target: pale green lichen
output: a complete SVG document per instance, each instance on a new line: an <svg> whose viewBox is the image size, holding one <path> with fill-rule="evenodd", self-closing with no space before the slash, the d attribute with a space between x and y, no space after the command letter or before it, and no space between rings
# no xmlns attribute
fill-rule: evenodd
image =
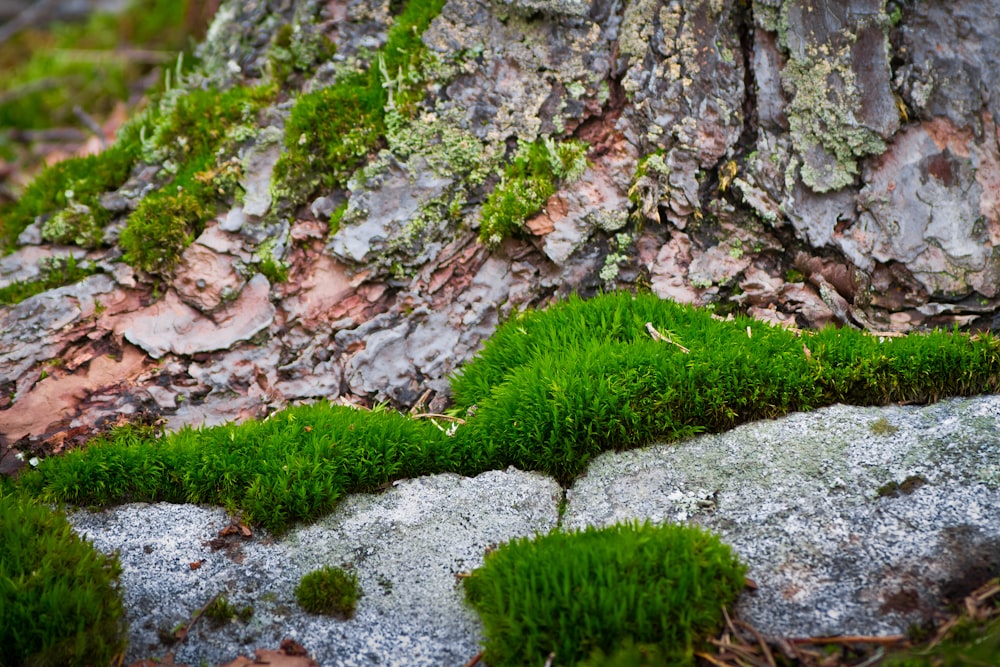
<svg viewBox="0 0 1000 667"><path fill-rule="evenodd" d="M627 224L628 220L628 215L625 211L601 209L588 216L589 221L598 229L608 232L614 232L619 230Z"/></svg>
<svg viewBox="0 0 1000 667"><path fill-rule="evenodd" d="M792 52L781 74L782 84L790 98L787 113L791 134L796 150L804 158L800 174L804 183L818 193L836 190L851 184L859 171L858 160L868 155L877 155L885 151L885 142L876 132L862 125L854 114L861 104L849 43L837 48L829 44L813 45L807 42L798 53ZM784 7L779 26L779 42L788 50L788 8ZM857 36L846 34L847 42L853 41Z"/></svg>
<svg viewBox="0 0 1000 667"><path fill-rule="evenodd" d="M460 175L468 185L477 185L483 182L496 161L486 146L472 134L460 129L461 113L456 109L450 109L440 113L424 113L412 121L392 110L386 114L386 140L393 154L404 160L414 155L420 155L428 166L438 174L444 176Z"/></svg>
<svg viewBox="0 0 1000 667"><path fill-rule="evenodd" d="M73 190L67 190L65 194L67 202L66 207L56 213L41 225L41 234L43 239L52 243L63 244L71 244L86 248L94 248L101 244L103 233L103 227L95 217L91 207L75 200Z"/></svg>
<svg viewBox="0 0 1000 667"><path fill-rule="evenodd" d="M620 31L618 44L620 53L631 59L641 58L645 53L649 43L655 32L655 25L650 19L655 13L659 4L659 0L637 0L626 4Z"/></svg>

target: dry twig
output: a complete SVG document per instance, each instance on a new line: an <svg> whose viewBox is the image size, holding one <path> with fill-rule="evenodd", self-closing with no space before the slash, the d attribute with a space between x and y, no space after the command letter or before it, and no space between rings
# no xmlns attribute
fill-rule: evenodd
<svg viewBox="0 0 1000 667"><path fill-rule="evenodd" d="M685 354L689 354L691 350L673 340L669 335L663 334L656 329L651 322L646 322L646 328L653 339L658 342L666 342L676 346Z"/></svg>

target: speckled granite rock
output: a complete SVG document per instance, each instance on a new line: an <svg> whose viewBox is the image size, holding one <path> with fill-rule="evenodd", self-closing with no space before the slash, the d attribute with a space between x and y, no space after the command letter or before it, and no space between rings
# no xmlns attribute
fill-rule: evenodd
<svg viewBox="0 0 1000 667"><path fill-rule="evenodd" d="M321 665L461 665L476 655L482 627L464 601L456 576L480 565L485 549L504 541L561 526L566 529L624 521L693 522L717 533L748 565L758 590L742 595L736 611L768 637L900 634L911 624L932 620L948 604L1000 573L1000 441L1000 396L986 396L921 407L864 408L836 406L671 444L600 456L566 493L565 509L559 514L563 490L551 479L510 469L467 478L444 474L397 483L382 495L350 495L329 516L277 539L266 535L217 537L231 523L222 510L180 505L129 505L100 512L74 512L70 522L102 551L119 551L131 630L129 659L166 653L158 635L187 620L216 593L226 593L233 604L254 606L254 618L214 630L202 622L175 654L179 662L217 664L291 637L307 648ZM358 574L363 593L355 619L345 622L301 613L292 593L300 576L323 565L348 566Z"/></svg>
<svg viewBox="0 0 1000 667"><path fill-rule="evenodd" d="M1000 443L995 435L1000 422L1000 396L950 400L926 407L863 408L838 406L742 426L723 434L699 437L692 441L600 456L569 491L564 523L567 527L611 523L635 518L696 523L715 532L750 565L749 577L760 587L754 594L744 595L737 608L743 617L769 636L882 635L905 633L909 625L930 620L949 602L956 602L1000 571L1000 518L993 509L1000 503Z"/></svg>
<svg viewBox="0 0 1000 667"><path fill-rule="evenodd" d="M130 626L128 661L174 651L176 662L222 664L241 654L252 656L255 648L276 648L285 637L298 641L324 666L384 664L422 666L463 664L477 654L481 630L474 613L463 603L459 575L479 566L489 546L555 526L562 489L543 476L510 470L485 473L473 479L443 474L399 483L381 495L350 495L328 517L276 539L261 533L246 541L241 536L218 537L231 522L222 510L183 505L128 505L96 514L80 511L70 516L71 523L99 549L119 552L124 571L122 579ZM302 575L324 566L347 567L357 573L362 594L354 619L343 621L303 612L296 604L294 590ZM253 618L214 629L202 619L183 644L171 647L160 642L180 623L187 623L215 594L225 594L235 606L253 605Z"/></svg>

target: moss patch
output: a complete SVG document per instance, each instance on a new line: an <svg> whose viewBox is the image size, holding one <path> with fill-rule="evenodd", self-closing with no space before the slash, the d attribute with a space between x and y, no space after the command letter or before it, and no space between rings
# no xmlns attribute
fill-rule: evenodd
<svg viewBox="0 0 1000 667"><path fill-rule="evenodd" d="M213 627L219 628L237 619L245 623L251 619L254 613L253 607L249 605L238 607L229 601L228 596L223 594L216 597L207 605L203 613L206 618Z"/></svg>
<svg viewBox="0 0 1000 667"><path fill-rule="evenodd" d="M110 213L99 204L100 195L121 185L127 178L139 154L138 128L127 124L115 145L98 155L66 160L49 167L33 180L16 203L0 212L0 242L6 251L12 250L19 234L39 216L47 215L54 216L75 203L76 214L64 214L64 220L53 221L42 227L44 239L58 243L75 243L84 247L95 247L101 242L100 231L110 219Z"/></svg>
<svg viewBox="0 0 1000 667"><path fill-rule="evenodd" d="M124 604L116 581L121 571L116 557L103 555L75 534L62 514L34 504L24 497L7 493L0 487L0 543L2 550L0 561L0 665L65 665L69 666L108 665L125 646Z"/></svg>
<svg viewBox="0 0 1000 667"><path fill-rule="evenodd" d="M494 247L521 230L526 219L539 211L556 190L557 185L574 181L582 174L586 167L586 144L572 140L558 143L550 138L542 138L532 143L520 143L514 157L504 170L501 180L482 207L479 240L486 245Z"/></svg>
<svg viewBox="0 0 1000 667"><path fill-rule="evenodd" d="M215 214L217 201L234 196L238 178L233 161L218 159L231 141L227 132L246 123L276 93L272 87L255 87L236 87L224 92L197 89L187 92L168 93L142 126L151 128L148 139L143 129L143 154L147 161L164 163L173 176L161 189L146 196L129 217L119 240L124 260L132 266L152 274L168 274L184 249L203 231L205 223Z"/></svg>
<svg viewBox="0 0 1000 667"><path fill-rule="evenodd" d="M353 617L356 606L361 594L356 574L342 569L328 566L304 575L295 590L297 602L302 608L311 613L329 615L344 620Z"/></svg>
<svg viewBox="0 0 1000 667"><path fill-rule="evenodd" d="M542 665L554 654L554 665L575 665L590 656L613 654L640 645L655 645L667 665L693 665L693 652L702 638L722 624L722 607L733 603L743 587L745 571L732 552L715 537L695 527L673 525L655 526L645 523L567 533L556 530L544 536L514 540L487 554L484 565L464 580L467 598L482 618L486 634L484 658L489 665Z"/></svg>
<svg viewBox="0 0 1000 667"><path fill-rule="evenodd" d="M299 96L286 123L285 151L274 167L274 199L287 199L293 205L304 203L319 187L331 188L343 187L350 175L367 161L367 155L376 148L386 131L385 115L387 108L411 116L415 104L424 97L422 69L427 53L419 37L444 5L444 0L411 0L388 31L386 44L376 55L377 66L346 74L331 86Z"/></svg>

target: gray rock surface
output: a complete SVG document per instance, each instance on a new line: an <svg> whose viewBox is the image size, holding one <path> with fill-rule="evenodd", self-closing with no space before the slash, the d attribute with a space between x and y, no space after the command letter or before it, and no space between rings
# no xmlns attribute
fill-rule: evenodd
<svg viewBox="0 0 1000 667"><path fill-rule="evenodd" d="M739 427L727 433L598 457L566 493L566 505L560 516L561 489L552 479L511 469L485 473L473 479L443 474L400 482L381 495L349 495L329 516L277 539L259 532L250 539L216 537L231 522L222 510L180 505L128 505L95 513L80 510L70 515L73 526L104 552L118 551L124 567L123 582L131 629L129 660L167 652L157 635L187 621L216 593L226 593L233 604L254 606L254 618L214 630L202 620L175 653L178 662L218 664L259 648L274 648L287 636L304 645L322 665L461 665L477 654L482 630L455 577L480 565L485 550L507 540L560 526L566 529L634 520L695 523L716 532L748 565L759 590L742 595L737 612L769 637L850 634L897 634L936 615L945 606L1000 572L1000 441L1000 396L985 396L918 407L863 408L838 406ZM293 590L301 575L325 565L352 567L364 590L355 619L346 622L305 614L296 607Z"/></svg>
<svg viewBox="0 0 1000 667"><path fill-rule="evenodd" d="M124 571L122 579L130 624L129 661L167 652L159 636L190 620L214 595L222 593L237 607L253 605L255 615L246 623L235 621L217 630L201 619L185 642L173 647L176 662L222 664L241 654L252 656L254 648L275 648L289 636L306 647L322 665L462 665L477 653L481 630L473 611L463 604L459 575L479 566L488 547L518 537L547 531L556 525L561 488L543 476L511 470L485 473L473 479L441 475L400 482L381 495L355 495L344 499L334 513L310 526L297 528L279 539L259 533L250 540L218 538L218 532L231 524L223 510L183 505L128 505L98 513L82 511L70 515L72 525L102 550L118 550ZM346 567L357 573L362 594L355 617L346 621L305 613L296 604L294 590L301 576L325 566Z"/></svg>
<svg viewBox="0 0 1000 667"><path fill-rule="evenodd" d="M749 577L760 587L754 595L744 595L738 607L741 616L769 636L882 635L905 633L909 625L929 620L948 602L955 602L1000 571L1000 518L993 509L1000 505L1000 442L995 435L1000 422L1000 396L988 396L921 407L862 408L839 406L743 426L723 434L700 437L687 442L600 456L568 492L563 526L601 525L632 519L692 522L716 532L750 567Z"/></svg>

